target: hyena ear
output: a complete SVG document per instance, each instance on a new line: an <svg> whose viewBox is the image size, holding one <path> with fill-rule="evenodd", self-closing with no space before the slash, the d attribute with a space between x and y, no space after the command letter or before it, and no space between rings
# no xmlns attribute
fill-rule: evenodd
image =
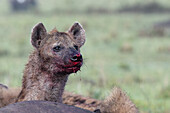
<svg viewBox="0 0 170 113"><path fill-rule="evenodd" d="M46 37L47 33L45 28L43 24L41 23L37 23L39 24L35 25L35 27L33 27L31 37L31 41L32 45L36 48L39 48L43 39Z"/></svg>
<svg viewBox="0 0 170 113"><path fill-rule="evenodd" d="M84 45L86 39L84 38L86 38L85 35L85 31L80 23L76 22L77 23L74 23L68 31L71 35L72 34L74 39L79 47L82 47L80 46Z"/></svg>

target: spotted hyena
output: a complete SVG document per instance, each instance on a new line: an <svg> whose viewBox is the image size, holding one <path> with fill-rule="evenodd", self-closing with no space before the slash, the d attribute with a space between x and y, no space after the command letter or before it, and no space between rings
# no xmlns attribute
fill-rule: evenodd
<svg viewBox="0 0 170 113"><path fill-rule="evenodd" d="M85 31L82 26L78 23L74 23L74 25L66 32L60 32L55 29L49 32L46 31L46 29L42 23L39 23L33 28L31 36L31 42L34 48L34 52L30 55L28 63L26 65L24 72L22 84L22 89L16 101L17 102L27 100L44 100L58 102L62 103L62 96L66 82L70 73L76 73L81 67L83 63L83 59L81 53L80 55L80 50L81 46L85 43Z"/></svg>
<svg viewBox="0 0 170 113"><path fill-rule="evenodd" d="M110 96L103 101L85 97L78 95L66 92L63 93L65 85L67 81L69 74L79 71L83 63L83 58L80 52L80 48L84 45L85 41L85 31L80 24L76 22L70 28L67 32L60 32L55 29L49 32L47 32L43 24L41 23L38 24L33 28L31 38L31 42L34 48L34 50L30 56L25 68L23 78L22 85L22 89L14 89L16 93L5 93L11 90L2 89L6 91L3 95L7 97L2 98L4 105L11 103L10 98L16 98L16 102L34 100L43 100L57 102L75 106L97 112L98 113L102 112L103 113L139 113L136 107L124 92L119 88L114 88Z"/></svg>

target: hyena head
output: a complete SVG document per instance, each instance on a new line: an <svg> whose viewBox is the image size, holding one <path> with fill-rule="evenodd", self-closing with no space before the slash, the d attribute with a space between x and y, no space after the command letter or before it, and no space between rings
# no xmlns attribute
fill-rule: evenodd
<svg viewBox="0 0 170 113"><path fill-rule="evenodd" d="M41 59L41 64L43 65L42 67L47 70L57 74L66 74L75 73L79 70L83 63L83 59L81 54L80 53L80 48L85 42L85 31L82 26L78 23L74 23L71 27L67 32L60 32L55 29L54 28L51 32L47 33L46 29L42 23L39 23L33 28L31 38L31 42L32 44L35 48L36 53L38 54L38 58Z"/></svg>

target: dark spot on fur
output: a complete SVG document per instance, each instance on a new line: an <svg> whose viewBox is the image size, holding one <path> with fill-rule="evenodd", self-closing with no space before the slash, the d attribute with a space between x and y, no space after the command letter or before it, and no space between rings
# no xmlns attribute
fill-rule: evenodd
<svg viewBox="0 0 170 113"><path fill-rule="evenodd" d="M74 102L78 102L79 100L80 99L75 99Z"/></svg>
<svg viewBox="0 0 170 113"><path fill-rule="evenodd" d="M94 101L90 104L95 104L97 102Z"/></svg>
<svg viewBox="0 0 170 113"><path fill-rule="evenodd" d="M87 100L84 99L79 101L81 102L79 103L83 103Z"/></svg>

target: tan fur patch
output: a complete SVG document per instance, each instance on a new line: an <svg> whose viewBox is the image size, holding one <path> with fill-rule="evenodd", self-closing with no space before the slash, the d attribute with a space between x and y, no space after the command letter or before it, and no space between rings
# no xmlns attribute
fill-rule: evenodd
<svg viewBox="0 0 170 113"><path fill-rule="evenodd" d="M49 33L49 34L53 34L58 32L58 29L57 31L56 27L52 29Z"/></svg>

